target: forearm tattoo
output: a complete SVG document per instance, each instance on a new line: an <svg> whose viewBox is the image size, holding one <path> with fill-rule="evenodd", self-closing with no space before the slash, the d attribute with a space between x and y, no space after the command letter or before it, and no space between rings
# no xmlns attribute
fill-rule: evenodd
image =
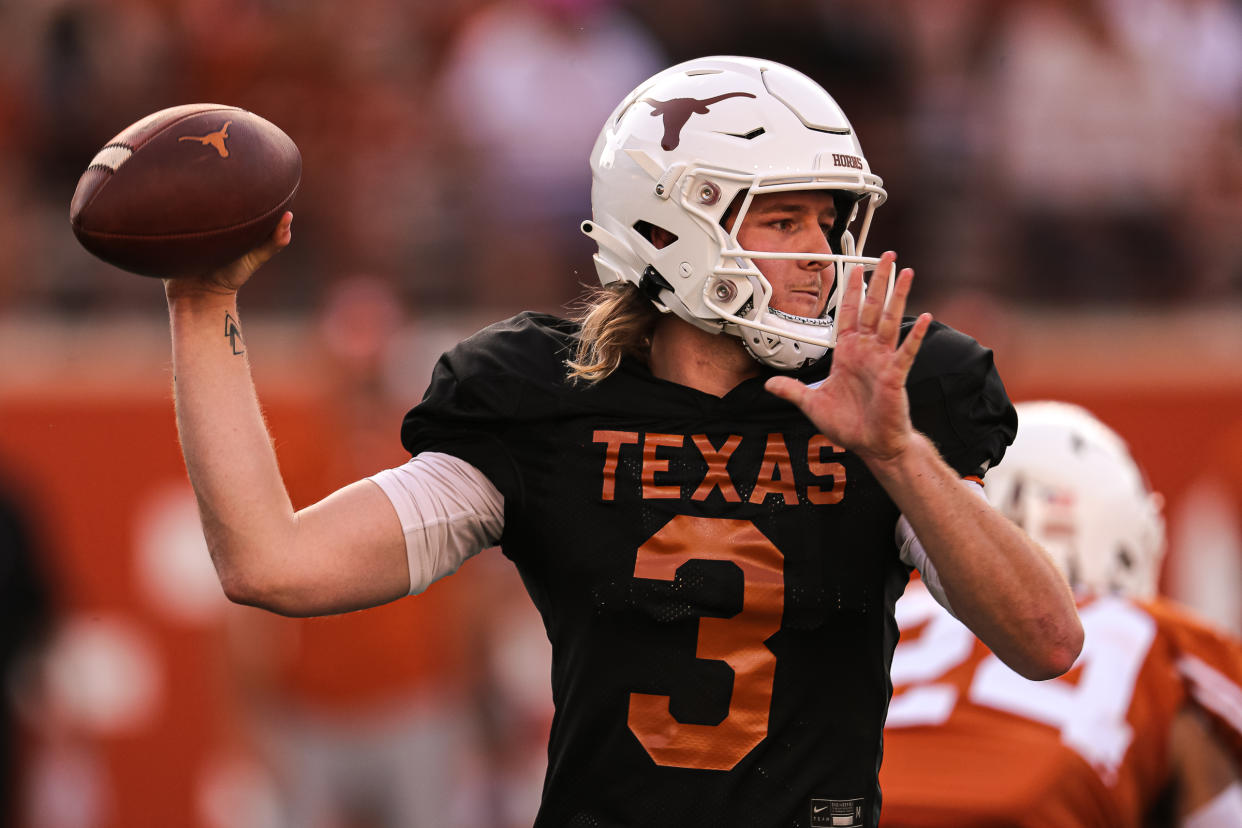
<svg viewBox="0 0 1242 828"><path fill-rule="evenodd" d="M231 315L231 313L226 311L225 326L224 335L229 339L233 355L239 355L245 352L241 346L242 338L239 327L235 319Z"/></svg>

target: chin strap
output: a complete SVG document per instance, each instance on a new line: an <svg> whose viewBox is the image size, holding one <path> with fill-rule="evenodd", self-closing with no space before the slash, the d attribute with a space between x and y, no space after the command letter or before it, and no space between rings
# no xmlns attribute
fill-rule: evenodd
<svg viewBox="0 0 1242 828"><path fill-rule="evenodd" d="M662 306L663 302L660 296L661 291L666 291L675 295L674 289L662 275L653 266L648 265L644 270L637 285L643 295L652 302Z"/></svg>

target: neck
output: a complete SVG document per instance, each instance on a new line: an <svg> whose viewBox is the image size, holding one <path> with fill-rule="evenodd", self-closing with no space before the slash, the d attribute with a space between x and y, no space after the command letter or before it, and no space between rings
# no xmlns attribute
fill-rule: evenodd
<svg viewBox="0 0 1242 828"><path fill-rule="evenodd" d="M651 371L656 377L681 384L719 397L723 396L743 381L759 374L760 366L746 351L740 340L733 336L706 332L670 314L660 319L653 332L650 359Z"/></svg>

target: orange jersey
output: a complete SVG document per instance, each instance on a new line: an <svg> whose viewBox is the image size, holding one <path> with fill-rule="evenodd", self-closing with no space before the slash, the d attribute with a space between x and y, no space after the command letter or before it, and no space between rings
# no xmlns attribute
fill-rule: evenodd
<svg viewBox="0 0 1242 828"><path fill-rule="evenodd" d="M1136 602L1108 596L1079 603L1086 637L1082 653L1069 674L1050 681L1032 683L1007 668L916 581L896 606L901 636L893 661L894 695L887 722L881 783L883 828L968 828L972 826L1136 826L1169 782L1168 739L1173 718L1185 704L1198 705L1235 754L1242 757L1242 646L1212 630L1166 601Z"/></svg>

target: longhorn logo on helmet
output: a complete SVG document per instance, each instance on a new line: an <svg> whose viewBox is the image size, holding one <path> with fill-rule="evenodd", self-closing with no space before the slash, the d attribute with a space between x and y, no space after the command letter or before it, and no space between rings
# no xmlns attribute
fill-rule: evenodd
<svg viewBox="0 0 1242 828"><path fill-rule="evenodd" d="M739 97L755 98L755 94L744 92L730 92L703 100L688 98L675 98L667 101L645 98L641 100L651 105L653 109L651 116L663 116L665 131L661 145L662 149L669 151L676 149L679 145L681 132L692 115L708 113L711 106L728 98Z"/></svg>

